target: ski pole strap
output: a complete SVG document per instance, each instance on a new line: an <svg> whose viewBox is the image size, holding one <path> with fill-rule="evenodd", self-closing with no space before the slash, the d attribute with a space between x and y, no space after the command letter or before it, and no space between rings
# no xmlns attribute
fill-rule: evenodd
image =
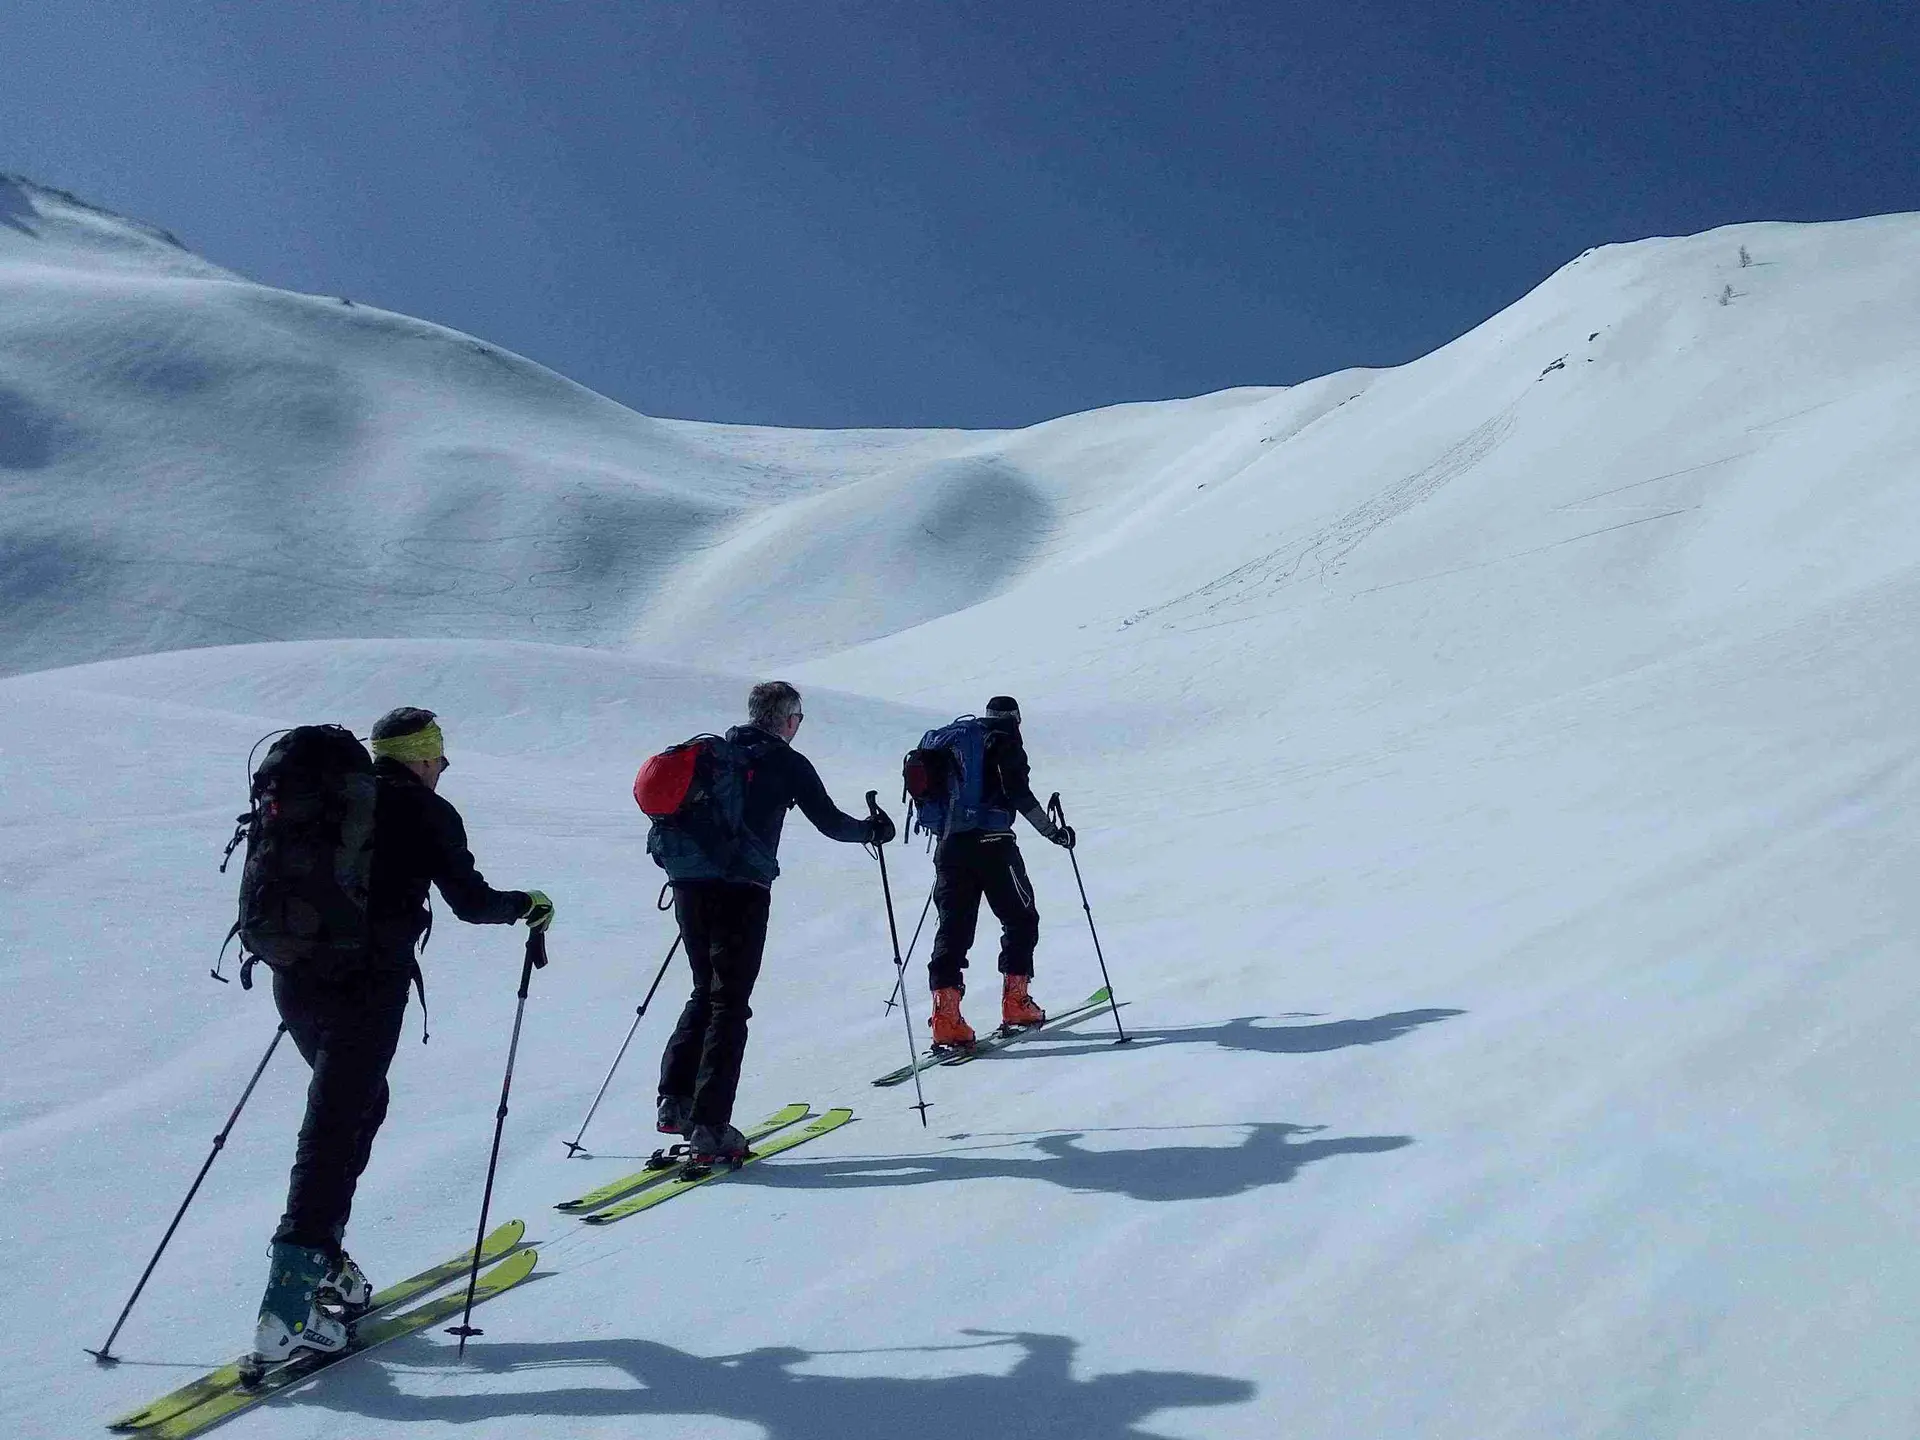
<svg viewBox="0 0 1920 1440"><path fill-rule="evenodd" d="M526 938L519 998L523 1001L527 998L532 972L536 969L545 967L548 962L545 947L545 935L543 931L530 930Z"/></svg>

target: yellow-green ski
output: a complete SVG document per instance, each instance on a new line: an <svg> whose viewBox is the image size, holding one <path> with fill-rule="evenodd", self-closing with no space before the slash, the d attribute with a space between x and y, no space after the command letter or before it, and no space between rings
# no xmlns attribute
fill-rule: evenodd
<svg viewBox="0 0 1920 1440"><path fill-rule="evenodd" d="M667 1180L648 1187L627 1200L583 1217L587 1224L608 1224L662 1203L688 1190L726 1177L737 1167L717 1166L702 1172L690 1173L684 1168L670 1173ZM851 1109L836 1107L801 1128L778 1134L750 1152L743 1164L749 1164L795 1147L845 1125L854 1117Z"/></svg>
<svg viewBox="0 0 1920 1440"><path fill-rule="evenodd" d="M673 1178L680 1169L676 1163L633 1173L607 1183L575 1199L557 1204L554 1208L566 1213L581 1214L598 1209L637 1190L653 1186ZM769 1116L744 1133L749 1145L806 1117L810 1107L803 1103L789 1105Z"/></svg>
<svg viewBox="0 0 1920 1440"><path fill-rule="evenodd" d="M354 1341L347 1350L323 1357L301 1357L270 1370L255 1386L245 1388L235 1387L141 1432L160 1440L185 1440L264 1400L364 1351L460 1315L468 1303L464 1286L437 1297L413 1309L360 1322L354 1328ZM472 1300L478 1305L528 1278L537 1263L537 1251L530 1249L518 1252L482 1274Z"/></svg>
<svg viewBox="0 0 1920 1440"><path fill-rule="evenodd" d="M175 1390L148 1405L109 1421L109 1428L117 1430L142 1430L201 1404L239 1384L240 1371L237 1359ZM368 1322L379 1313L408 1302L469 1272L474 1255L471 1248L458 1255L406 1278L376 1293L356 1324ZM490 1231L482 1245L482 1264L489 1264L511 1252L524 1239L525 1222L515 1219Z"/></svg>

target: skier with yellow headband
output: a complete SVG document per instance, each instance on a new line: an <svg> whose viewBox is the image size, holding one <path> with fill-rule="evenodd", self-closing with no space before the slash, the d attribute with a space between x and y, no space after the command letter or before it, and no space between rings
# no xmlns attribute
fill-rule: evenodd
<svg viewBox="0 0 1920 1440"><path fill-rule="evenodd" d="M495 891L477 871L460 814L436 789L448 767L443 734L432 711L403 706L381 717L372 730L375 794L365 962L343 975L316 976L275 968L273 997L288 1032L313 1071L290 1180L287 1208L273 1239L270 1277L259 1315L252 1358L259 1366L278 1362L301 1350L329 1353L349 1344L348 1319L368 1305L373 1288L342 1246L353 1197L388 1106L387 1071L397 1048L410 983L422 983L416 950L429 926L428 886L436 886L457 919L473 924L502 924L524 919L532 929L544 930L553 922L553 904L542 891Z"/></svg>

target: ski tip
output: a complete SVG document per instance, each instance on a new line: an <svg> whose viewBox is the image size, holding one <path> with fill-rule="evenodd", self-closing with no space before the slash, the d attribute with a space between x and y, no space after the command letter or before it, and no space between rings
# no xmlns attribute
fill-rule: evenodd
<svg viewBox="0 0 1920 1440"><path fill-rule="evenodd" d="M524 1238L527 1228L525 1220L514 1219L503 1223L487 1233L482 1242L481 1250L483 1263L492 1263L520 1245ZM463 1262L470 1262L475 1252L470 1247L461 1258Z"/></svg>
<svg viewBox="0 0 1920 1440"><path fill-rule="evenodd" d="M482 1281L497 1285L514 1283L532 1273L539 1262L539 1251L533 1247L518 1251L482 1273Z"/></svg>

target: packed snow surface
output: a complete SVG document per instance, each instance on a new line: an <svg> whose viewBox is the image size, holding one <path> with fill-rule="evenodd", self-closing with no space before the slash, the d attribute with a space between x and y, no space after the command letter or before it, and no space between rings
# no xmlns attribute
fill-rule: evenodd
<svg viewBox="0 0 1920 1440"><path fill-rule="evenodd" d="M1472 333L1404 368L1074 416L1018 432L779 432L647 419L476 339L369 307L252 286L143 227L19 180L0 181L0 948L6 985L0 1148L15 1263L0 1327L10 1434L73 1436L231 1356L247 1341L304 1093L298 1059L277 1056L116 1346L130 1363L98 1370L81 1347L99 1344L274 1031L269 997L205 978L233 915L234 877L215 870L264 731L420 703L442 712L454 765L445 782L491 880L552 893L560 914L526 1011L493 1215L528 1219L541 1276L485 1310L464 1362L438 1333L399 1343L234 1420L232 1434L695 1437L1130 1436L1615 1440L1912 1436L1920 1410L1916 1284L1915 809L1920 800L1920 217L1752 226L1591 250ZM931 1124L869 1079L906 1058L875 865L790 823L738 1119L799 1099L855 1107L854 1126L657 1211L596 1231L550 1210L651 1150L652 1072L686 974L676 961L575 1161L564 1154L672 937L628 785L647 752L737 719L748 683L776 673L807 690L801 747L848 810L871 788L897 809L899 757L924 728L1008 690L1022 701L1039 793L1062 792L1128 1034L1105 1017L926 1079ZM426 955L431 1045L413 1015L348 1243L376 1281L449 1254L471 1238L515 1005L519 937L441 917ZM1035 994L1060 1008L1100 982L1068 856L1024 834L1044 921ZM920 846L888 853L904 943L931 878ZM994 1020L993 927L983 922L968 1013Z"/></svg>

